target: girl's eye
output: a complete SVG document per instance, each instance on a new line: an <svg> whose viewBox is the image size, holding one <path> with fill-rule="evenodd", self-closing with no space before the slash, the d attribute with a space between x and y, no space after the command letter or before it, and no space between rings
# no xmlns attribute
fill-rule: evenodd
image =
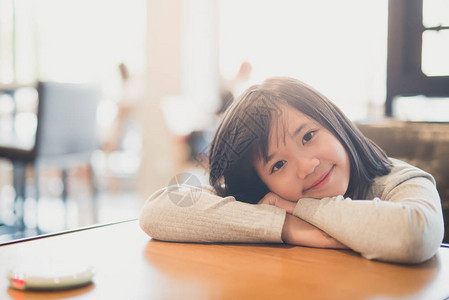
<svg viewBox="0 0 449 300"><path fill-rule="evenodd" d="M311 131L307 133L304 136L302 141L303 143L304 144L311 140L315 134L315 131Z"/></svg>
<svg viewBox="0 0 449 300"><path fill-rule="evenodd" d="M283 167L283 165L287 162L284 160L280 161L279 161L274 164L271 170L271 173L273 173L277 171Z"/></svg>

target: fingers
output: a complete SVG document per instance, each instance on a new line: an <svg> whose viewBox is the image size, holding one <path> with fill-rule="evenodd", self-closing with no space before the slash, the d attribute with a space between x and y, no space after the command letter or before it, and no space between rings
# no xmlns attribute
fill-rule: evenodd
<svg viewBox="0 0 449 300"><path fill-rule="evenodd" d="M287 213L292 214L293 214L293 211L297 203L282 199L279 199L275 205L278 207L282 208L282 209L286 210Z"/></svg>
<svg viewBox="0 0 449 300"><path fill-rule="evenodd" d="M266 194L258 203L259 204L266 204L273 205L275 201L274 200L274 196L272 196L276 194L270 192Z"/></svg>
<svg viewBox="0 0 449 300"><path fill-rule="evenodd" d="M274 193L271 192L267 194L257 203L260 204L266 204L275 206L284 209L287 213L292 214L294 209L297 203L289 201L282 198L278 195Z"/></svg>
<svg viewBox="0 0 449 300"><path fill-rule="evenodd" d="M277 202L282 198L276 194L272 192L269 192L260 200L258 204L263 204L276 205Z"/></svg>

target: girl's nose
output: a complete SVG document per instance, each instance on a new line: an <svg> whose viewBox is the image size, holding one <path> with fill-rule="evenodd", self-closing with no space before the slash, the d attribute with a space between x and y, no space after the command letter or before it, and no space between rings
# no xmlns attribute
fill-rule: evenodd
<svg viewBox="0 0 449 300"><path fill-rule="evenodd" d="M320 163L319 159L315 157L298 157L297 160L297 176L301 179L305 179L308 175L313 173L315 169Z"/></svg>

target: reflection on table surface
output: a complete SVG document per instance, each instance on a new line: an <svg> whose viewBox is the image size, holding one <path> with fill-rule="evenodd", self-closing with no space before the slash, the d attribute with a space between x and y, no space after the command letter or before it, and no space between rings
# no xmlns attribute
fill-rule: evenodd
<svg viewBox="0 0 449 300"><path fill-rule="evenodd" d="M96 272L93 284L79 289L49 293L23 292L8 288L6 280L1 282L0 298L37 299L67 298L79 295L83 299L164 299L269 298L287 298L318 299L329 298L333 299L386 298L444 299L449 296L449 249L441 247L436 256L425 263L417 265L390 264L368 260L351 251L307 248L285 245L257 244L203 244L162 242L153 240L141 231L136 220L114 225L0 247L0 277L4 279L6 270L18 264L64 264L68 263L91 264Z"/></svg>

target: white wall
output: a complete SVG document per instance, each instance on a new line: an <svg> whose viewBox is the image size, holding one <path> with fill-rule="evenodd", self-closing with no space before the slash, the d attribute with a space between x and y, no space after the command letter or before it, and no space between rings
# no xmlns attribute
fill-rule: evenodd
<svg viewBox="0 0 449 300"><path fill-rule="evenodd" d="M181 30L182 0L147 0L147 42L146 91L148 100L153 101L158 101L168 95L179 95L181 92Z"/></svg>
<svg viewBox="0 0 449 300"><path fill-rule="evenodd" d="M138 182L138 189L141 197L145 198L158 189L166 186L175 172L174 151L173 138L167 128L159 104L162 99L169 95L181 95L181 89L181 4L182 0L147 0L147 14L146 55L147 59L145 77L145 100L138 112L141 120L143 144L142 160Z"/></svg>
<svg viewBox="0 0 449 300"><path fill-rule="evenodd" d="M167 129L167 123L197 122L192 127L205 122L201 120L213 111L218 103L218 23L216 19L218 11L217 0L147 0L147 59L145 80L146 88L146 94L143 106L139 112L143 127L143 155L139 185L140 194L144 197L148 196L154 191L167 185L171 178L179 172L183 157L181 144L176 144L177 137ZM193 108L180 115L160 110L161 103L168 99L181 101L184 106L188 102L188 107Z"/></svg>

